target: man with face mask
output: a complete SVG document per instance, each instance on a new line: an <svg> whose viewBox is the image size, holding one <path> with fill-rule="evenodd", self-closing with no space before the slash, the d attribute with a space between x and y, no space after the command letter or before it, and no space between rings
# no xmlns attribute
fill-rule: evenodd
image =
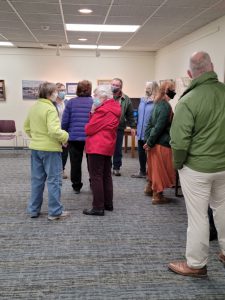
<svg viewBox="0 0 225 300"><path fill-rule="evenodd" d="M113 158L113 174L116 176L121 176L120 169L122 165L122 148L124 133L124 129L126 128L127 124L131 127L131 132L132 136L134 136L136 131L135 130L135 120L133 114L133 109L131 101L129 97L122 92L123 82L122 80L118 78L114 78L111 83L111 91L112 89L114 99L118 101L120 103L121 107L121 114L120 123L117 132L117 138L115 150Z"/></svg>
<svg viewBox="0 0 225 300"><path fill-rule="evenodd" d="M66 99L65 101L66 91L65 85L59 82L56 84L58 91L58 95L56 99L56 107L59 115L60 121L62 121L62 117L65 107L65 106L68 101ZM65 172L65 167L68 157L68 147L64 145L62 149L62 156L63 174L63 179L67 179L68 177L66 173Z"/></svg>

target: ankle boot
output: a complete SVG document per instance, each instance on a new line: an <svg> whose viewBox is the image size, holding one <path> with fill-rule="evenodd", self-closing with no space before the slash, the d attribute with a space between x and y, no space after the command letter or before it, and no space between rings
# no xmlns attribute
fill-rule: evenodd
<svg viewBox="0 0 225 300"><path fill-rule="evenodd" d="M152 203L153 205L160 204L165 204L170 202L170 200L169 199L164 197L162 193L163 192L159 192L159 193L153 191Z"/></svg>
<svg viewBox="0 0 225 300"><path fill-rule="evenodd" d="M153 191L151 187L151 182L148 182L146 186L145 187L144 191L145 195L152 196L153 195Z"/></svg>

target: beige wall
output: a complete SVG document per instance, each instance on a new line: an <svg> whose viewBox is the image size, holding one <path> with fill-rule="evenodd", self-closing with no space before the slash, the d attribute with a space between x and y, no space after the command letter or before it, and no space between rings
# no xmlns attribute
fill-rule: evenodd
<svg viewBox="0 0 225 300"><path fill-rule="evenodd" d="M187 70L188 68L189 58L193 52L202 50L208 52L212 59L216 73L218 74L219 80L224 81L224 70L225 36L225 17L223 17L213 22L204 27L164 48L157 52L155 62L155 76L156 80L171 78L175 79L179 77L187 76ZM173 107L177 104L177 99L173 99L175 100L171 103Z"/></svg>
<svg viewBox="0 0 225 300"><path fill-rule="evenodd" d="M143 95L145 82L154 78L154 53L142 52L107 52L109 51L102 52L100 57L95 57L95 52L81 51L61 51L61 56L56 56L56 49L38 50L0 48L0 79L5 79L6 91L6 102L0 102L0 119L16 119L17 130L21 132L23 127L23 123L29 108L35 101L22 99L22 80L46 80L54 82L60 81L64 83L69 82L76 82L83 79L91 80L94 88L97 84L97 79L110 79L114 77L121 77L124 81L124 92L131 97L139 97ZM19 138L21 145L21 138Z"/></svg>

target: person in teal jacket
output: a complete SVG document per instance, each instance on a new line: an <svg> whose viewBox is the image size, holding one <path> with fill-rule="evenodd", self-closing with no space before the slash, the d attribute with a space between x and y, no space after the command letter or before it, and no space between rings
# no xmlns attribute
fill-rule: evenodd
<svg viewBox="0 0 225 300"><path fill-rule="evenodd" d="M178 170L187 210L188 220L186 251L186 261L173 262L169 264L169 269L181 275L190 276L206 276L209 247L209 231L208 208L209 204L213 211L214 220L218 234L218 239L221 250L218 259L225 264L225 153L225 136L224 132L225 124L225 85L219 82L208 53L202 51L195 53L191 56L188 74L193 79L190 85L184 92L176 107L175 113L170 133L171 135L171 144L173 155L174 165Z"/></svg>
<svg viewBox="0 0 225 300"><path fill-rule="evenodd" d="M147 152L148 176L149 182L145 189L145 193L148 192L148 195L152 196L152 204L167 204L170 200L164 197L163 193L164 189L173 187L175 184L175 172L172 161L172 151L170 145L170 135L169 133L173 115L172 107L169 103L170 99L173 99L176 93L175 90L175 86L174 82L169 80L163 82L160 86L154 101L154 108L145 131L145 143L143 147Z"/></svg>
<svg viewBox="0 0 225 300"><path fill-rule="evenodd" d="M70 215L68 212L64 211L60 200L61 196L62 174L62 158L61 160L62 145L67 143L68 137L69 136L67 132L61 129L61 126L58 114L56 108L53 103L58 96L57 87L54 83L44 82L39 86L39 99L30 110L24 124L24 130L31 140L29 146L31 150L31 197L28 204L28 212L32 218L39 217L43 200L43 194L46 180L47 180L48 192L48 220L54 220L64 218Z"/></svg>

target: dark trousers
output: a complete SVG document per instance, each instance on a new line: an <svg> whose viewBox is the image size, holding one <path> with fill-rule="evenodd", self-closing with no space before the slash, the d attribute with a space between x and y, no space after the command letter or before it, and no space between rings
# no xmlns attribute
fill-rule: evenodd
<svg viewBox="0 0 225 300"><path fill-rule="evenodd" d="M85 143L85 141L70 141L69 144L69 151L71 167L71 178L72 186L74 190L79 190L81 189L83 185L82 180L82 162L83 154Z"/></svg>
<svg viewBox="0 0 225 300"><path fill-rule="evenodd" d="M115 170L119 170L122 165L122 147L124 134L124 130L119 129L118 131L117 129L117 137L115 149L113 157L113 169Z"/></svg>
<svg viewBox="0 0 225 300"><path fill-rule="evenodd" d="M68 147L62 147L62 151L63 150L61 154L62 158L62 163L63 169L64 171L65 167L68 157Z"/></svg>
<svg viewBox="0 0 225 300"><path fill-rule="evenodd" d="M93 208L100 209L104 209L104 206L112 206L113 204L113 187L111 171L111 157L97 154L89 154L88 157L89 171L91 182L91 186L93 194L93 202L92 204Z"/></svg>
<svg viewBox="0 0 225 300"><path fill-rule="evenodd" d="M144 151L143 147L145 143L143 140L138 140L138 153L139 157L140 171L141 173L146 174L146 163L147 159L145 149Z"/></svg>

